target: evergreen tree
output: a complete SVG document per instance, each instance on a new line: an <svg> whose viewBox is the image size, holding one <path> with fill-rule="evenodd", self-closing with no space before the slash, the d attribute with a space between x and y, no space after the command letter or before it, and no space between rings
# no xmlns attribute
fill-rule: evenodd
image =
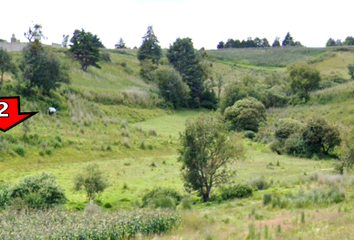
<svg viewBox="0 0 354 240"><path fill-rule="evenodd" d="M217 49L221 49L224 48L225 45L223 41L219 42L219 44L217 45Z"/></svg>
<svg viewBox="0 0 354 240"><path fill-rule="evenodd" d="M282 46L294 46L295 44L293 38L290 34L289 32L288 32L284 39L282 43Z"/></svg>
<svg viewBox="0 0 354 240"><path fill-rule="evenodd" d="M234 47L237 48L241 48L241 41L238 39L236 39L234 43Z"/></svg>
<svg viewBox="0 0 354 240"><path fill-rule="evenodd" d="M270 45L267 39L265 38L264 37L261 41L261 47L270 47Z"/></svg>
<svg viewBox="0 0 354 240"><path fill-rule="evenodd" d="M103 46L103 45L97 36L98 35L94 35L90 32L85 32L84 29L80 30L75 30L74 34L70 41L72 43L69 51L73 54L74 58L78 60L80 63L83 71L87 71L88 66L93 66L97 68L101 68L97 63L101 57L99 48Z"/></svg>
<svg viewBox="0 0 354 240"><path fill-rule="evenodd" d="M120 38L118 42L115 46L116 49L123 49L127 48L125 45L125 44L122 38Z"/></svg>
<svg viewBox="0 0 354 240"><path fill-rule="evenodd" d="M280 47L280 44L279 37L276 37L276 38L273 43L272 46L273 47Z"/></svg>
<svg viewBox="0 0 354 240"><path fill-rule="evenodd" d="M232 39L228 39L227 43L225 44L225 48L233 48L234 46L234 40Z"/></svg>
<svg viewBox="0 0 354 240"><path fill-rule="evenodd" d="M343 45L349 45L347 46L351 45L354 45L354 38L352 36L348 36L347 38L346 36L345 42L344 40Z"/></svg>
<svg viewBox="0 0 354 240"><path fill-rule="evenodd" d="M254 40L255 47L261 47L262 44L262 40L260 38L256 37Z"/></svg>
<svg viewBox="0 0 354 240"><path fill-rule="evenodd" d="M342 41L339 39L337 39L336 42L336 46L342 46Z"/></svg>
<svg viewBox="0 0 354 240"><path fill-rule="evenodd" d="M157 38L154 33L153 28L152 26L148 26L148 28L147 32L144 36L143 38L143 42L138 51L138 59L141 61L149 60L150 59L154 64L158 64L159 61L162 55L162 50L160 46L158 44L159 42Z"/></svg>
<svg viewBox="0 0 354 240"><path fill-rule="evenodd" d="M334 39L330 38L329 38L326 44L326 47L336 46L336 43Z"/></svg>
<svg viewBox="0 0 354 240"><path fill-rule="evenodd" d="M189 86L191 91L190 94L190 107L200 107L200 98L203 93L203 72L200 65L200 60L193 46L191 38L184 38L182 39L178 38L168 50L167 55L169 61L180 74L184 82Z"/></svg>

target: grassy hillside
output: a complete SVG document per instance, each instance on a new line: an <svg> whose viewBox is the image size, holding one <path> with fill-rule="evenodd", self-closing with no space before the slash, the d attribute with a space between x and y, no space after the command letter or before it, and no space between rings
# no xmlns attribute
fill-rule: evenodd
<svg viewBox="0 0 354 240"><path fill-rule="evenodd" d="M241 64L260 66L269 67L284 67L289 64L294 62L303 61L310 61L315 59L326 52L326 49L322 48L300 48L292 47L290 48L279 48L257 49L230 49L214 50L208 51L209 55L217 59L225 61L229 61Z"/></svg>
<svg viewBox="0 0 354 240"><path fill-rule="evenodd" d="M72 210L85 208L87 202L86 193L73 191L73 178L81 168L92 162L98 163L108 177L110 185L100 197L99 202L112 204L111 211L126 209L138 209L144 194L156 187L170 187L186 195L178 161L179 133L184 130L186 119L196 117L202 112L209 114L210 110L173 110L162 108L156 85L142 80L139 74L140 69L135 50L109 50L112 62L101 62L102 69L89 68L87 73L80 70L78 63L66 57L61 51L57 53L63 61L71 66L72 85L64 86L50 97L37 96L21 98L21 111L40 111L35 117L8 132L0 134L1 167L0 180L13 184L19 182L23 177L43 172L55 174L69 201L64 208ZM216 198L221 190L216 188L212 189L213 202L201 203L196 194L192 195L192 209L184 211L181 205L177 206L177 212L183 216L181 226L165 235L152 237L152 239L330 239L335 235L343 239L351 237L354 196L354 178L351 174L340 176L333 172L337 159L307 159L284 155L278 155L270 151L268 146L278 119L290 117L303 121L311 116L323 116L331 123L338 124L341 130L354 124L353 81L312 93L310 103L282 108L271 108L267 110L267 122L260 131L268 141L258 142L243 138L247 158L230 166L237 173L231 177L231 184L252 184L261 177L269 187L253 191L253 197L222 201ZM222 76L226 85L247 75L259 78L260 83L275 72L283 75L286 64L299 61L312 62L324 75L336 70L347 79L346 66L354 60L354 54L330 49L281 48L264 50L244 49L208 51L214 76ZM51 116L46 113L49 106L58 107L58 114ZM269 205L264 205L263 198L268 193L273 199ZM7 84L13 81L11 75L6 75ZM346 199L336 200L343 193ZM9 94L3 90L2 95Z"/></svg>

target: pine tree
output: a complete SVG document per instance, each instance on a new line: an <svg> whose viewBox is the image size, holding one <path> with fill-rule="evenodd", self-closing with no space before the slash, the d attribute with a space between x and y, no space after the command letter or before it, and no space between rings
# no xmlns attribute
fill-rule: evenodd
<svg viewBox="0 0 354 240"><path fill-rule="evenodd" d="M118 42L115 46L116 49L123 49L127 48L125 45L125 44L122 38L120 38Z"/></svg>
<svg viewBox="0 0 354 240"><path fill-rule="evenodd" d="M148 27L147 33L146 33L143 38L143 42L138 51L138 59L141 61L149 60L150 59L154 64L158 64L159 61L162 55L162 50L160 46L158 45L159 41L154 33L153 28L150 24Z"/></svg>
<svg viewBox="0 0 354 240"><path fill-rule="evenodd" d="M291 36L289 32L288 32L284 39L282 43L282 46L294 46L294 41L292 36Z"/></svg>
<svg viewBox="0 0 354 240"><path fill-rule="evenodd" d="M217 49L221 49L224 48L224 44L225 45L223 41L219 42L219 44L217 45Z"/></svg>
<svg viewBox="0 0 354 240"><path fill-rule="evenodd" d="M190 102L190 107L200 107L200 98L203 93L203 72L200 65L200 60L193 46L192 39L190 38L184 38L182 39L178 38L168 50L167 55L169 61L180 74L184 82L189 86L191 91L190 94L191 97Z"/></svg>
<svg viewBox="0 0 354 240"><path fill-rule="evenodd" d="M84 29L80 30L75 30L74 34L70 41L72 43L69 51L73 54L74 58L80 62L83 71L87 71L88 66L93 66L97 68L101 68L97 62L101 59L100 51L99 47L104 47L102 43L97 36L89 32L85 32Z"/></svg>
<svg viewBox="0 0 354 240"><path fill-rule="evenodd" d="M336 41L334 39L330 38L329 38L326 44L326 47L335 46L336 46Z"/></svg>
<svg viewBox="0 0 354 240"><path fill-rule="evenodd" d="M280 47L280 44L279 37L276 37L276 38L273 43L272 46L273 47Z"/></svg>

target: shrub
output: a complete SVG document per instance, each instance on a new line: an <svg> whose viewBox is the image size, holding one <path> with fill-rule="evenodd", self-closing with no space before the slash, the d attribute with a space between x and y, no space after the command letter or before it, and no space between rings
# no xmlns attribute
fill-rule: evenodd
<svg viewBox="0 0 354 240"><path fill-rule="evenodd" d="M225 187L220 191L222 191L221 196L223 200L225 200L237 198L245 198L251 196L252 196L252 189L250 186L246 185L234 185L236 186Z"/></svg>
<svg viewBox="0 0 354 240"><path fill-rule="evenodd" d="M25 156L25 149L21 146L16 146L13 150L19 155L23 157Z"/></svg>
<svg viewBox="0 0 354 240"><path fill-rule="evenodd" d="M260 102L254 98L250 97L238 101L231 107L226 108L224 115L225 115L225 119L231 123L231 129L239 131L246 130L250 130L256 132L258 131L258 127L261 122L266 120L265 109L264 105Z"/></svg>
<svg viewBox="0 0 354 240"><path fill-rule="evenodd" d="M193 201L190 197L184 197L181 202L181 204L180 204L182 209L187 210L188 210L192 209Z"/></svg>
<svg viewBox="0 0 354 240"><path fill-rule="evenodd" d="M274 140L269 146L271 150L272 151L277 153L278 154L282 154L283 152L283 145L280 141L276 140Z"/></svg>
<svg viewBox="0 0 354 240"><path fill-rule="evenodd" d="M306 147L305 142L300 134L293 134L288 138L287 138L284 144L284 152L290 155L302 155L306 153Z"/></svg>
<svg viewBox="0 0 354 240"><path fill-rule="evenodd" d="M155 198L150 201L148 206L152 208L162 208L175 209L177 204L176 205L176 200L174 198L166 196L167 197L161 197L163 196Z"/></svg>
<svg viewBox="0 0 354 240"><path fill-rule="evenodd" d="M278 140L283 141L287 139L291 134L298 133L303 129L303 124L300 122L296 120L288 118L284 119L280 119L277 123L277 127L275 132L274 135Z"/></svg>
<svg viewBox="0 0 354 240"><path fill-rule="evenodd" d="M255 134L253 131L245 131L244 133L244 137L251 139L254 139L256 135Z"/></svg>
<svg viewBox="0 0 354 240"><path fill-rule="evenodd" d="M152 207L153 206L159 204L164 204L168 205L172 201L169 201L172 199L174 204L176 205L180 203L182 196L176 191L172 189L168 188L163 188L159 187L152 190L143 196L142 201L142 205L143 207L150 206L150 202ZM167 199L165 198L171 198L171 199Z"/></svg>
<svg viewBox="0 0 354 240"><path fill-rule="evenodd" d="M6 208L7 204L8 206L9 200L9 187L8 183L2 182L0 182L0 209Z"/></svg>
<svg viewBox="0 0 354 240"><path fill-rule="evenodd" d="M258 189L259 190L264 190L270 187L270 184L266 181L264 177L263 176L261 177L257 177L253 179L250 182L249 180L249 185L253 187Z"/></svg>
<svg viewBox="0 0 354 240"><path fill-rule="evenodd" d="M143 60L145 61L141 61L141 67L140 74L143 79L149 82L154 81L155 79L155 72L158 67L156 64L155 64L150 60Z"/></svg>
<svg viewBox="0 0 354 240"><path fill-rule="evenodd" d="M11 188L9 194L10 198L15 199L19 199L25 205L30 208L47 208L52 207L56 205L66 203L66 198L64 192L61 188L56 182L55 176L44 173L43 174L24 178L20 183Z"/></svg>
<svg viewBox="0 0 354 240"><path fill-rule="evenodd" d="M152 136L157 136L157 131L154 129L150 128L149 131L149 135Z"/></svg>
<svg viewBox="0 0 354 240"><path fill-rule="evenodd" d="M272 195L269 193L265 193L263 196L263 205L265 206L272 202Z"/></svg>
<svg viewBox="0 0 354 240"><path fill-rule="evenodd" d="M85 166L80 173L75 176L74 181L74 189L77 191L81 190L81 188L84 188L87 194L89 200L93 200L96 196L104 191L108 186L108 182L106 178L104 176L104 172L100 170L98 164L90 164L86 166Z"/></svg>
<svg viewBox="0 0 354 240"><path fill-rule="evenodd" d="M183 82L181 77L177 71L170 67L166 66L162 66L157 69L155 76L159 89L160 93L165 100L173 105L174 109L186 106L187 104L190 90L187 84Z"/></svg>

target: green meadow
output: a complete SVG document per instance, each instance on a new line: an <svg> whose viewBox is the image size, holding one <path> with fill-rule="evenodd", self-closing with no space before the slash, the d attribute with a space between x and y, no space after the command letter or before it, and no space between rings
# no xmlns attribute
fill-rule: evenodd
<svg viewBox="0 0 354 240"><path fill-rule="evenodd" d="M63 207L68 212L84 211L88 202L85 191L74 192L73 179L80 170L89 163L97 163L108 179L109 187L97 198L102 212L136 211L141 210L142 197L157 186L171 188L183 195L187 195L181 175L181 164L178 160L180 145L180 133L184 131L186 119L197 117L200 113L215 115L215 111L204 109L193 110L187 109L172 110L161 105L156 84L144 81L139 75L140 67L135 50L108 50L112 62L101 62L102 69L89 68L87 72L81 71L78 63L66 57L60 50L54 51L70 67L71 85L63 86L50 98L38 96L21 97L21 111L39 111L39 113L26 122L5 133L0 133L0 180L14 185L25 177L47 172L55 175L68 200ZM245 75L251 75L261 79L273 73L285 74L287 64L304 61L314 65L324 76L337 71L347 82L313 92L309 103L266 109L267 123L262 125L256 139L264 139L259 141L251 140L239 134L246 151L244 159L233 163L231 167L235 172L231 179L231 184L251 184L259 178L268 186L263 189L254 189L252 197L223 201L216 198L204 204L196 193L191 193L193 203L190 210L178 205L176 209L181 218L181 224L166 233L147 237L137 235L138 239L323 239L351 239L353 233L354 175L350 172L345 175L336 174L335 166L339 159L329 157L308 159L274 153L269 148L278 119L291 117L300 121L316 116L321 116L344 132L354 124L354 87L347 72L347 64L354 62L354 52L337 49L280 48L276 49L232 49L207 51L214 75L222 76L225 84L237 81ZM1 91L2 96L14 95L14 88L8 87ZM10 75L5 75L5 83L12 86L16 80ZM49 115L46 110L53 105L59 111L54 115ZM213 187L211 196L217 196L221 190ZM267 194L273 199L265 205L264 199ZM103 208L108 203L113 207Z"/></svg>

